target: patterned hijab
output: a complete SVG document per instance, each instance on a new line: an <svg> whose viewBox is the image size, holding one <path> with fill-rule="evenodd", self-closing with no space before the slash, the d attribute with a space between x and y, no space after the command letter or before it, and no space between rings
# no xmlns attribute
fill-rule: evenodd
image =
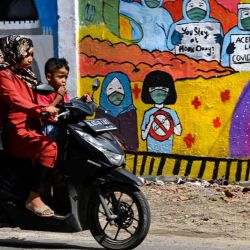
<svg viewBox="0 0 250 250"><path fill-rule="evenodd" d="M17 68L17 65L30 53L33 48L33 44L32 40L23 36L15 35L11 35L6 37L0 38L0 70L2 70L8 68L10 69L19 77L30 87L32 87L32 85L36 85L40 83L39 82L36 77L32 69L21 69Z"/></svg>

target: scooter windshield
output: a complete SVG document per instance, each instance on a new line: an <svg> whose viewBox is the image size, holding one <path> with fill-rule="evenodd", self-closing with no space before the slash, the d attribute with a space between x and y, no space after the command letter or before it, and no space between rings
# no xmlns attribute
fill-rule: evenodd
<svg viewBox="0 0 250 250"><path fill-rule="evenodd" d="M72 98L74 99L70 99L72 100L70 101L73 107L79 109L79 111L80 111L86 114L87 115L93 115L94 111L95 111L96 107L95 103L91 102L89 103L85 102L79 98Z"/></svg>

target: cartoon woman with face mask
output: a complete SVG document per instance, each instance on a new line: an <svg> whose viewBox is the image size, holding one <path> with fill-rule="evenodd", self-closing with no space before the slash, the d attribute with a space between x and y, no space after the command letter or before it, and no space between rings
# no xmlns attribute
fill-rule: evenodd
<svg viewBox="0 0 250 250"><path fill-rule="evenodd" d="M118 127L118 131L114 131L113 134L116 135L123 145L129 150L138 150L137 120L136 108L133 103L131 88L129 78L124 73L118 72L112 72L107 75L104 80L102 86L100 97L100 104L99 108L96 113L96 118L105 117Z"/></svg>
<svg viewBox="0 0 250 250"><path fill-rule="evenodd" d="M175 87L173 79L171 75L165 72L157 70L149 73L145 78L143 83L142 96L142 101L146 104L154 104L154 107L150 109L145 112L141 128L142 132L142 139L147 141L147 151L151 152L164 153L171 153L172 151L174 134L181 135L182 129L177 113L173 110L163 106L166 104L175 104L177 97Z"/></svg>
<svg viewBox="0 0 250 250"><path fill-rule="evenodd" d="M183 5L182 9L183 15L183 19L182 19L177 22L173 23L170 28L168 39L168 48L171 50L175 49L176 46L180 44L182 39L183 35L176 30L176 26L182 24L188 24L193 23L195 28L196 23L205 22L216 23L220 23L217 19L213 18L210 17L210 7L209 0L183 0ZM215 34L214 38L215 42L220 44L221 46L223 42L223 32L221 24L220 26L220 30L218 34Z"/></svg>
<svg viewBox="0 0 250 250"><path fill-rule="evenodd" d="M226 35L224 39L222 50L222 54L221 63L224 66L230 66L230 55L232 55L235 51L235 46L234 42L231 41L232 36L237 35L250 35L250 3L246 4L239 4L238 7L238 25L232 28ZM247 71L249 71L249 67L248 65ZM249 61L248 64L249 66Z"/></svg>

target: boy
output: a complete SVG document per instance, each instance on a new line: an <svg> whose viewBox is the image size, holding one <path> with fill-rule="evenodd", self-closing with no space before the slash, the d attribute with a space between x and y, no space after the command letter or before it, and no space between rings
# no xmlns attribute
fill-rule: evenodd
<svg viewBox="0 0 250 250"><path fill-rule="evenodd" d="M48 95L38 95L37 97L37 101L39 105L46 106L54 106L54 107L60 103L69 101L69 98L67 94L66 84L67 82L69 71L69 66L67 60L64 58L51 58L46 62L45 67L45 75L49 85L50 85L57 91ZM46 121L43 128L43 133L48 136L52 138L55 142L58 130L57 132L55 121L55 117L51 117L46 120Z"/></svg>
<svg viewBox="0 0 250 250"><path fill-rule="evenodd" d="M66 59L64 58L50 58L45 65L45 75L49 85L50 85L57 91L48 95L38 95L37 98L38 104L42 106L52 106L56 107L60 103L69 101L69 96L68 98L66 86L70 68ZM45 135L49 136L52 140L56 141L57 136L58 132L58 128L56 124L55 117L49 117L44 123L43 131ZM84 94L81 99L87 102L91 102L92 100L88 94Z"/></svg>

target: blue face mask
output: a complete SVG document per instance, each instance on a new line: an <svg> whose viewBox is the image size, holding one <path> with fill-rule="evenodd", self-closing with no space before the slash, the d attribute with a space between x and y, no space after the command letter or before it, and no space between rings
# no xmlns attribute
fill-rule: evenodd
<svg viewBox="0 0 250 250"><path fill-rule="evenodd" d="M117 106L119 106L123 100L124 98L124 94L122 94L118 92L114 91L116 92L114 92L108 96L109 101L113 104Z"/></svg>
<svg viewBox="0 0 250 250"><path fill-rule="evenodd" d="M241 23L242 27L246 30L250 30L250 17L246 17L248 18L241 19Z"/></svg>
<svg viewBox="0 0 250 250"><path fill-rule="evenodd" d="M151 8L155 8L159 7L160 3L160 1L158 0L145 0L145 3L147 7Z"/></svg>
<svg viewBox="0 0 250 250"><path fill-rule="evenodd" d="M163 90L161 90L155 89L157 90L152 90L154 91L150 92L151 99L155 102L153 103L160 104L164 103L165 99L166 101L167 96L167 92Z"/></svg>
<svg viewBox="0 0 250 250"><path fill-rule="evenodd" d="M199 21L203 20L206 16L207 12L204 10L197 7L196 7L192 9L188 11L187 10L187 15L191 20L195 21Z"/></svg>

